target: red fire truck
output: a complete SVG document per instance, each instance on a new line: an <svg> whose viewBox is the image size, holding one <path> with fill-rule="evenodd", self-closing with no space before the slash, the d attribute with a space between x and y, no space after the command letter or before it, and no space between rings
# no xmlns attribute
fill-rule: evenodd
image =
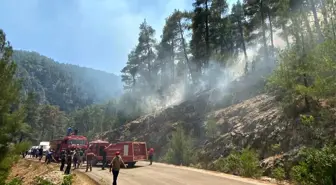
<svg viewBox="0 0 336 185"><path fill-rule="evenodd" d="M108 143L107 141L98 140L90 142L90 144L88 150L89 151L93 152L96 156L94 160L93 165L95 165L99 162L102 162L103 156L102 158L103 150L105 150L107 154L107 161L110 163L113 158L114 157L116 152L119 151L122 158L125 163L129 167L133 167L137 161L146 160L148 159L146 142L120 142L112 144Z"/></svg>
<svg viewBox="0 0 336 185"><path fill-rule="evenodd" d="M70 136L66 136L63 138L55 140L52 140L50 143L50 147L54 152L54 158L57 160L61 159L60 158L60 154L62 150L66 150L71 149L69 150L81 149L86 150L88 146L88 141L86 137L85 136L77 135L68 135Z"/></svg>

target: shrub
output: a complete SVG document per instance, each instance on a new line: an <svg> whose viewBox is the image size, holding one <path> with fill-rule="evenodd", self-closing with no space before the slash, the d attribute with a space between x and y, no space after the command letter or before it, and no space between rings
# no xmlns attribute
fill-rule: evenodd
<svg viewBox="0 0 336 185"><path fill-rule="evenodd" d="M32 184L35 185L57 185L48 180L42 178L38 176L36 177L35 178Z"/></svg>
<svg viewBox="0 0 336 185"><path fill-rule="evenodd" d="M291 173L291 178L296 184L305 185L326 185L335 184L336 164L336 146L326 147L322 149L311 149L313 148L302 150L300 154L303 160L297 165L292 168Z"/></svg>
<svg viewBox="0 0 336 185"><path fill-rule="evenodd" d="M169 143L169 148L164 158L164 161L172 164L179 165L186 165L186 166L190 165L193 161L195 155L194 155L192 146L193 146L192 140L190 136L185 134L185 132L183 128L179 126L176 131L172 134L172 137Z"/></svg>
<svg viewBox="0 0 336 185"><path fill-rule="evenodd" d="M73 183L73 175L66 175L65 177L64 175L63 181L61 185L72 185Z"/></svg>
<svg viewBox="0 0 336 185"><path fill-rule="evenodd" d="M276 179L277 181L281 181L285 180L286 176L286 174L284 168L280 167L278 167L272 170L272 177Z"/></svg>
<svg viewBox="0 0 336 185"><path fill-rule="evenodd" d="M262 173L262 171L259 165L258 154L253 150L248 149L244 149L241 153L236 152L232 152L229 156L225 158L221 158L216 161L215 162L215 169L226 173L230 173L235 175L239 175L247 177L260 177Z"/></svg>
<svg viewBox="0 0 336 185"><path fill-rule="evenodd" d="M22 185L23 182L22 179L18 178L15 178L10 181L11 182L6 183L6 185Z"/></svg>

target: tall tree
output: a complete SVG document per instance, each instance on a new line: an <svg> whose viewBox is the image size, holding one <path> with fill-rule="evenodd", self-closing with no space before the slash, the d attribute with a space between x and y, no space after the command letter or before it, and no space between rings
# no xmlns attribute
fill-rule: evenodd
<svg viewBox="0 0 336 185"><path fill-rule="evenodd" d="M263 46L264 53L263 54L265 61L268 61L269 59L269 52L267 39L266 35L267 27L265 22L266 16L266 8L265 1L263 0L244 0L244 6L245 14L247 15L249 20L249 24L255 28L257 28L261 27L262 38Z"/></svg>
<svg viewBox="0 0 336 185"><path fill-rule="evenodd" d="M154 37L155 35L155 30L149 25L148 25L146 20L144 20L144 22L140 24L140 31L138 40L138 44L136 47L135 52L138 56L141 62L141 69L139 69L139 73L143 79L143 80L147 82L148 87L154 87L153 78L155 74L156 71L153 71L153 67L155 59L156 56L154 51L155 51L156 42Z"/></svg>
<svg viewBox="0 0 336 185"><path fill-rule="evenodd" d="M202 68L208 66L209 59L211 54L210 47L210 41L209 18L210 14L209 7L210 0L197 0L193 3L194 9L192 20L192 26L191 26L193 34L192 33L192 38L190 42L191 50L192 50L193 60L196 64L198 73L201 74L202 70Z"/></svg>
<svg viewBox="0 0 336 185"><path fill-rule="evenodd" d="M244 53L245 63L245 73L247 73L248 67L248 61L247 50L245 42L245 36L244 32L246 23L244 12L244 10L242 5L239 0L237 3L232 6L231 15L231 19L233 24L234 24L237 31L238 34L239 32L237 47L242 49Z"/></svg>
<svg viewBox="0 0 336 185"><path fill-rule="evenodd" d="M17 140L21 130L26 126L23 122L24 117L24 113L22 107L18 106L20 98L20 85L17 79L15 79L16 65L12 60L12 55L13 51L10 43L6 41L6 36L4 32L0 28L0 95L0 137L0 184L4 184L14 157L9 155L16 155L15 151L21 151L17 149L18 145L13 145Z"/></svg>

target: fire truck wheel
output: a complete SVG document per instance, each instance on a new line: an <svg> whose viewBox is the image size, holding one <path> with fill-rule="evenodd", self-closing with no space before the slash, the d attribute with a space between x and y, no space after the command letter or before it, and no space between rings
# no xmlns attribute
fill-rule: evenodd
<svg viewBox="0 0 336 185"><path fill-rule="evenodd" d="M133 168L134 167L136 162L131 162L127 163L127 168Z"/></svg>

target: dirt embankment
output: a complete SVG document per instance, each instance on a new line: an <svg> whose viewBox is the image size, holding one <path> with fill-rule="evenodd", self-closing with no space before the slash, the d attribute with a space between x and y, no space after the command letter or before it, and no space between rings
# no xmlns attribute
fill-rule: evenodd
<svg viewBox="0 0 336 185"><path fill-rule="evenodd" d="M26 159L21 159L12 167L10 175L8 179L9 181L15 178L19 178L23 180L23 185L33 185L36 177L40 177L58 185L62 183L64 177L64 173L60 171L59 170L59 165L57 164L50 164L46 165L44 162L40 162L36 160ZM82 173L77 171L73 171L73 185L98 185L98 184Z"/></svg>

